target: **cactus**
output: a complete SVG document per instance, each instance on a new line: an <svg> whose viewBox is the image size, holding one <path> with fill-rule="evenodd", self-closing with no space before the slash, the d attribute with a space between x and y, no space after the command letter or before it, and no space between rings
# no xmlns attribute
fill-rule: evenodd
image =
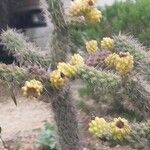
<svg viewBox="0 0 150 150"><path fill-rule="evenodd" d="M86 61L86 65L85 65L82 57L77 54L73 56L69 63L64 63L71 50L70 45L70 39L68 31L69 26L65 20L64 11L61 0L48 0L49 11L54 25L54 35L50 45L53 49L51 52L52 56L45 57L41 56L37 53L38 48L31 43L21 34L11 29L2 33L1 38L2 42L6 47L5 51L13 55L19 63L19 67L12 65L8 65L0 64L0 81L8 82L18 86L22 85L27 79L29 80L22 89L27 96L33 94L33 87L36 94L32 97L36 97L40 95L43 89L48 94L51 101L55 119L58 131L60 148L62 150L80 150L81 148L80 137L78 129L78 124L76 114L77 114L69 86L67 86L68 82L77 77L86 82L93 90L93 92L99 92L99 95L105 94L112 94L115 99L122 101L128 96L131 100L129 101L143 113L144 117L148 117L150 108L149 100L150 96L149 86L143 77L143 71L147 70L145 74L149 74L148 69L150 63L146 56L147 54L141 46L132 38L124 35L114 36L114 48L111 50L117 53L122 52L128 52L134 57L136 66L135 73L137 73L139 68L144 67L134 78L131 74L117 74L110 68L106 68L105 63L105 59L111 52L107 50L98 51L96 54L91 55ZM95 12L90 11L90 15L86 18L87 14L84 14L85 18L94 23L101 20L101 13L97 9L92 7L92 8ZM139 126L145 130L141 132L136 132L136 135L146 135L147 138L146 132L149 132L149 123L145 126ZM118 129L124 127L122 119L120 123L117 122L117 134L121 132ZM134 135L136 128L131 133L130 138L125 140L130 143L135 136ZM128 62L125 60L121 62L121 66L128 66ZM47 7L43 7L45 16L48 17ZM142 80L138 80L138 75L142 73ZM49 71L49 66L52 65L53 72ZM92 2L92 6L94 1L87 1L89 6ZM113 41L108 45L113 47ZM53 69L57 66L57 70ZM94 19L92 14L95 14ZM107 39L104 45L108 42ZM94 67L87 66L88 65L94 66ZM94 68L98 66L98 69ZM128 134L125 134L124 138Z"/></svg>
<svg viewBox="0 0 150 150"><path fill-rule="evenodd" d="M147 68L149 68L150 64L150 58L149 60L150 54L150 52L146 52L146 48L134 38L132 36L121 34L117 35L115 35L113 36L115 44L113 51L117 53L120 52L128 52L132 55L133 55L136 67L137 65L138 67L138 71L143 71L147 70L146 73L149 69ZM147 69L145 69L146 67Z"/></svg>
<svg viewBox="0 0 150 150"><path fill-rule="evenodd" d="M67 54L70 53L70 44L71 44L69 36L68 27L67 23L66 23L64 14L63 3L62 4L61 0L48 0L48 4L51 18L54 26L54 32L53 37L51 41L50 45L52 49L51 52L52 58L52 62L51 64L52 68L55 68L58 62L61 62L66 60L67 58Z"/></svg>
<svg viewBox="0 0 150 150"><path fill-rule="evenodd" d="M54 113L55 120L57 125L59 138L59 142L62 150L81 150L80 141L78 131L78 126L76 114L77 114L76 110L73 103L74 103L72 95L71 95L69 87L64 87L64 89L58 90L53 90L50 95L51 95L52 104L52 108Z"/></svg>
<svg viewBox="0 0 150 150"><path fill-rule="evenodd" d="M27 38L23 35L21 33L17 33L15 30L9 29L7 31L2 33L1 38L3 44L5 45L7 49L4 51L7 51L7 53L11 53L16 59L19 64L20 62L20 65L25 64L29 65L30 64L35 64L40 65L44 67L48 67L50 63L51 59L47 58L47 60L43 57L38 55L37 53L39 50L39 48L38 48L33 44L29 42L27 42Z"/></svg>
<svg viewBox="0 0 150 150"><path fill-rule="evenodd" d="M133 103L135 110L136 108L136 107L140 110L141 114L146 118L148 117L149 119L150 109L150 100L149 102L150 96L150 89L148 84L140 78L134 78L130 79L130 80L126 82L125 86L124 86L126 94L129 96L129 102L133 101L131 102Z"/></svg>
<svg viewBox="0 0 150 150"><path fill-rule="evenodd" d="M139 61L143 58L144 58L146 51L145 53L145 48L136 40L131 36L120 34L117 36L113 36L115 44L114 49L115 52L128 52L132 55L134 56L135 61Z"/></svg>
<svg viewBox="0 0 150 150"><path fill-rule="evenodd" d="M141 150L139 149L149 149L150 145L149 141L150 139L150 122L148 119L148 121L141 123L133 123L131 126L131 127L133 130L131 132L130 136L126 139L127 141L133 148Z"/></svg>
<svg viewBox="0 0 150 150"><path fill-rule="evenodd" d="M102 141L106 143L108 143L106 144L111 146L109 147L114 147L119 144L122 145L129 145L133 148L140 150L141 149L148 149L150 145L149 143L150 135L150 122L149 120L145 122L139 123L130 123L124 118L118 117L120 118L114 118L114 120L110 122L108 122L103 118L95 117L95 119L90 122L89 125L89 132L93 135L97 137Z"/></svg>
<svg viewBox="0 0 150 150"><path fill-rule="evenodd" d="M105 71L97 70L92 67L84 66L85 67L81 67L78 72L80 78L82 79L94 88L97 87L100 89L111 91L114 90L118 90L119 86L120 88L121 82L121 78L113 73L110 73Z"/></svg>
<svg viewBox="0 0 150 150"><path fill-rule="evenodd" d="M18 67L14 65L12 65L0 64L0 80L3 81L10 82L10 83L12 82L16 85L20 85L22 83L28 78L27 71L25 69Z"/></svg>
<svg viewBox="0 0 150 150"><path fill-rule="evenodd" d="M107 67L105 63L105 59L112 53L109 51L104 50L100 50L95 53L96 54L89 55L85 62L88 66L92 66L98 68L102 68L103 69Z"/></svg>

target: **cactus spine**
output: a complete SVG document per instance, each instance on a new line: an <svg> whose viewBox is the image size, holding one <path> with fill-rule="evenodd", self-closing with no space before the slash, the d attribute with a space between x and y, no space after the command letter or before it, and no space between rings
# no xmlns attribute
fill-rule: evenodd
<svg viewBox="0 0 150 150"><path fill-rule="evenodd" d="M78 126L76 114L77 114L76 110L73 103L73 98L71 95L70 89L67 87L66 87L62 90L54 90L52 93L51 99L52 97L52 106L56 123L57 125L59 138L60 148L62 150L81 150L80 141L78 131Z"/></svg>
<svg viewBox="0 0 150 150"><path fill-rule="evenodd" d="M51 44L52 48L51 53L53 61L52 62L52 67L55 68L58 62L61 62L66 60L67 55L70 51L70 40L68 30L68 26L65 20L64 14L63 3L62 4L61 0L48 0L49 9L51 16L52 22L54 26L54 35L52 41L51 39Z"/></svg>

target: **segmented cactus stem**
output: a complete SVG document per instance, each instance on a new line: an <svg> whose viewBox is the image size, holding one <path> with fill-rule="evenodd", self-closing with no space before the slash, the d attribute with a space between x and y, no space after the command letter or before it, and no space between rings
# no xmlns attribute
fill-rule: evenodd
<svg viewBox="0 0 150 150"><path fill-rule="evenodd" d="M145 57L146 51L145 47L134 38L131 36L120 34L118 35L113 36L115 44L114 51L117 52L128 52L132 55L134 56L135 61L139 61Z"/></svg>
<svg viewBox="0 0 150 150"><path fill-rule="evenodd" d="M79 77L83 80L87 82L89 84L94 87L98 87L102 89L111 91L112 89L117 90L120 86L121 82L121 78L113 73L105 72L107 71L96 70L96 69L92 67L84 66L79 69Z"/></svg>
<svg viewBox="0 0 150 150"><path fill-rule="evenodd" d="M52 63L51 65L53 69L56 68L58 62L61 62L66 61L67 57L67 54L70 53L71 47L70 49L71 43L70 38L68 30L68 26L65 20L65 18L63 4L61 1L62 0L48 0L49 9L51 16L52 22L54 26L54 33L52 38L51 43L50 45L52 50L51 49Z"/></svg>
<svg viewBox="0 0 150 150"><path fill-rule="evenodd" d="M59 138L60 148L62 150L81 150L80 142L79 137L78 124L76 114L77 114L74 104L72 95L71 97L70 89L67 87L62 90L58 90L50 91L52 94L52 96L50 97L52 100L52 107L54 114L55 120L57 125Z"/></svg>
<svg viewBox="0 0 150 150"><path fill-rule="evenodd" d="M17 67L18 66L12 65L0 64L0 80L6 82L4 81L8 82L12 83L12 82L16 85L18 86L22 84L28 77L27 71L25 69Z"/></svg>
<svg viewBox="0 0 150 150"><path fill-rule="evenodd" d="M126 94L131 98L132 102L134 105L134 107L138 107L138 108L141 112L144 117L145 115L145 118L149 118L150 114L150 92L149 85L148 85L141 79L132 79L128 81L127 81L124 87L125 89Z"/></svg>
<svg viewBox="0 0 150 150"><path fill-rule="evenodd" d="M21 33L17 33L15 30L9 29L8 30L3 32L1 36L2 43L6 46L5 52L6 51L12 54L20 64L34 64L45 67L48 67L50 64L51 59L47 58L47 59L37 54L39 52L39 48L36 47L33 43L29 42L27 42L27 38L22 34Z"/></svg>

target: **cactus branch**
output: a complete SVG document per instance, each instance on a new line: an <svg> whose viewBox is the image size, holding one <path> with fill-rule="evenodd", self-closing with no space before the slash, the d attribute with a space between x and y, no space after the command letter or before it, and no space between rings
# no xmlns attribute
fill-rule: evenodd
<svg viewBox="0 0 150 150"><path fill-rule="evenodd" d="M133 78L127 82L125 87L125 91L130 98L131 98L132 102L136 108L137 106L138 108L142 113L144 115L142 116L149 117L150 113L150 89L148 84L143 79L139 78Z"/></svg>
<svg viewBox="0 0 150 150"><path fill-rule="evenodd" d="M150 143L149 145L150 135L150 122L148 119L148 121L140 123L132 123L130 124L131 130L128 136L127 136L122 140L121 141L119 140L114 139L111 137L106 139L105 142L106 142L112 147L114 147L119 144L120 145L129 145L133 148L138 150L145 149L149 149Z"/></svg>
<svg viewBox="0 0 150 150"><path fill-rule="evenodd" d="M92 67L84 66L79 69L79 77L83 80L87 82L89 84L94 88L94 87L98 87L102 89L112 91L112 89L116 89L116 91L119 87L120 89L121 82L121 78L118 76L112 73L111 73L104 71L96 70L96 69Z"/></svg>
<svg viewBox="0 0 150 150"><path fill-rule="evenodd" d="M61 0L48 0L49 9L51 16L52 22L54 26L54 32L53 37L50 44L52 47L51 53L53 61L52 62L52 68L55 68L58 62L61 62L66 60L67 59L67 55L70 51L70 45L71 43L68 30L68 26L65 20L64 14L63 3L62 4Z"/></svg>
<svg viewBox="0 0 150 150"><path fill-rule="evenodd" d="M22 68L16 67L18 66L10 65L0 64L0 80L6 82L4 81L11 83L13 82L13 85L14 83L17 87L18 86L24 82L27 78L28 76L26 70Z"/></svg>
<svg viewBox="0 0 150 150"><path fill-rule="evenodd" d="M64 16L63 2L62 4L61 0L48 0L49 10L51 14L52 21L56 29L56 30L60 30L62 33L62 30L66 30L67 26Z"/></svg>
<svg viewBox="0 0 150 150"><path fill-rule="evenodd" d="M114 51L117 52L129 52L130 54L134 56L135 61L138 61L142 59L142 57L143 59L146 53L146 48L144 46L131 36L120 34L116 36L113 36L115 43Z"/></svg>
<svg viewBox="0 0 150 150"><path fill-rule="evenodd" d="M66 87L62 90L55 90L51 91L51 97L50 97L52 100L52 106L58 130L59 140L61 150L81 150L79 136L78 125L76 115L77 114L73 102L73 97L71 96L70 89L67 87Z"/></svg>
<svg viewBox="0 0 150 150"><path fill-rule="evenodd" d="M143 74L149 73L150 59L150 52L146 52L146 48L139 42L134 38L132 36L120 34L116 36L113 36L115 43L114 52L118 53L121 52L128 52L132 55L134 56L135 65L136 67L136 69L139 73L139 71L143 73L141 74L145 73Z"/></svg>
<svg viewBox="0 0 150 150"><path fill-rule="evenodd" d="M36 64L44 67L48 67L50 64L50 59L46 59L43 57L37 54L37 53L39 50L38 48L31 43L27 41L26 37L24 37L21 33L17 33L15 30L9 29L8 30L3 32L1 36L2 43L6 46L5 52L6 51L8 51L8 53L11 53L16 59L20 65L23 64Z"/></svg>

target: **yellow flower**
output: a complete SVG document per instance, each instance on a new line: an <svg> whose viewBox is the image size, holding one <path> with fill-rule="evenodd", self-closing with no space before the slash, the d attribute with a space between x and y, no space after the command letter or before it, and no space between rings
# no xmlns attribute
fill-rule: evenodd
<svg viewBox="0 0 150 150"><path fill-rule="evenodd" d="M127 74L131 72L134 66L134 62L132 54L131 56L129 52L126 53L121 53L119 58L116 59L116 62L115 67L118 72L122 75L123 75Z"/></svg>
<svg viewBox="0 0 150 150"><path fill-rule="evenodd" d="M117 61L119 57L119 55L115 53L111 54L105 59L106 66L107 65L113 67L115 67L116 63L116 59Z"/></svg>
<svg viewBox="0 0 150 150"><path fill-rule="evenodd" d="M107 37L103 38L103 40L101 42L101 48L112 49L114 46L114 40L108 37Z"/></svg>
<svg viewBox="0 0 150 150"><path fill-rule="evenodd" d="M70 62L68 62L72 65L76 65L80 66L84 65L84 59L78 54L74 54L71 58Z"/></svg>
<svg viewBox="0 0 150 150"><path fill-rule="evenodd" d="M64 63L58 63L57 69L61 72L67 77L70 78L74 77L77 73L78 69L78 67L68 64L70 63L66 63L62 62Z"/></svg>
<svg viewBox="0 0 150 150"><path fill-rule="evenodd" d="M89 52L87 53L95 53L98 49L98 44L96 40L93 40L89 41L85 43L87 51Z"/></svg>
<svg viewBox="0 0 150 150"><path fill-rule="evenodd" d="M50 75L50 81L52 85L52 86L58 89L62 88L66 83L68 81L64 74L60 71L58 70L54 70Z"/></svg>
<svg viewBox="0 0 150 150"><path fill-rule="evenodd" d="M109 55L105 60L105 63L110 66L114 67L121 75L125 75L131 72L134 66L134 62L132 54L131 56L129 52L126 53L120 53L119 55L114 53L114 54Z"/></svg>
<svg viewBox="0 0 150 150"><path fill-rule="evenodd" d="M71 4L71 5L69 9L69 13L71 16L75 16L78 17L83 15L83 17L85 13L86 14L89 10L90 12L90 10L95 4L95 0L74 0Z"/></svg>
<svg viewBox="0 0 150 150"><path fill-rule="evenodd" d="M118 117L120 118L115 118L113 122L111 124L111 130L112 136L114 140L120 140L121 141L126 138L126 136L130 134L131 129L127 120L123 118L122 118Z"/></svg>
<svg viewBox="0 0 150 150"><path fill-rule="evenodd" d="M95 117L95 119L90 122L89 125L89 132L93 134L95 136L101 138L109 133L110 129L109 123L106 122L104 118Z"/></svg>
<svg viewBox="0 0 150 150"><path fill-rule="evenodd" d="M96 8L92 8L87 14L86 12L85 19L89 22L95 24L93 23L97 23L100 22L102 18L102 15L101 11L100 11Z"/></svg>
<svg viewBox="0 0 150 150"><path fill-rule="evenodd" d="M74 16L81 16L82 14L81 9L82 5L82 1L81 0L77 0L73 2L72 2L70 7L69 10L69 15Z"/></svg>
<svg viewBox="0 0 150 150"><path fill-rule="evenodd" d="M43 90L43 86L41 82L37 80L33 79L34 80L26 81L24 86L22 88L23 94L24 96L36 98L41 95L41 93Z"/></svg>

